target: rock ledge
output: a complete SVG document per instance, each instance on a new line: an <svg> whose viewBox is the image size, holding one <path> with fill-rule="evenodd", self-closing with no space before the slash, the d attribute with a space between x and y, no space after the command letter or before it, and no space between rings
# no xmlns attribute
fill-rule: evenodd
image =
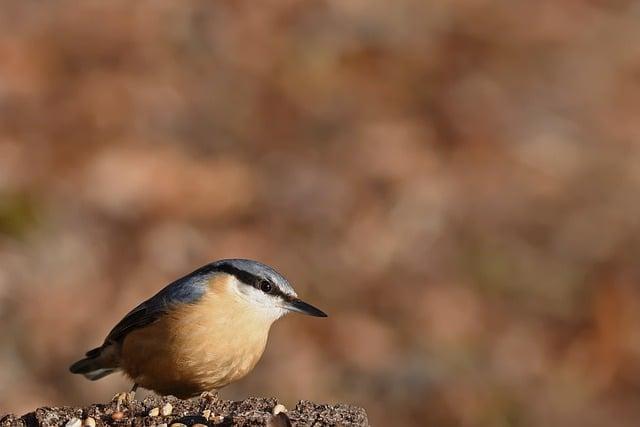
<svg viewBox="0 0 640 427"><path fill-rule="evenodd" d="M66 426L70 427L93 426L148 426L169 427L177 423L174 427L195 426L265 426L276 427L292 425L297 426L369 426L365 409L345 404L331 405L302 401L283 414L274 415L274 409L278 403L275 398L249 398L243 401L229 401L209 396L188 400L182 400L171 397L149 397L141 401L136 400L129 405L122 405L119 409L115 401L105 404L94 404L85 408L63 407L44 407L19 417L11 414L0 417L0 427L17 426L31 427L36 426Z"/></svg>

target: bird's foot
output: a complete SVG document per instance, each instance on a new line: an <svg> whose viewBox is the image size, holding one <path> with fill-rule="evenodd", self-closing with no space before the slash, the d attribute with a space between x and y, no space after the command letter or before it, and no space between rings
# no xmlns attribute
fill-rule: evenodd
<svg viewBox="0 0 640 427"><path fill-rule="evenodd" d="M201 393L200 397L201 399L205 399L211 402L212 401L216 401L220 398L219 397L217 389L212 391L206 391L202 393Z"/></svg>
<svg viewBox="0 0 640 427"><path fill-rule="evenodd" d="M129 408L135 399L135 391L131 391L129 392L123 392L116 394L112 400L116 402L116 411L119 412L121 411L121 407L124 403Z"/></svg>

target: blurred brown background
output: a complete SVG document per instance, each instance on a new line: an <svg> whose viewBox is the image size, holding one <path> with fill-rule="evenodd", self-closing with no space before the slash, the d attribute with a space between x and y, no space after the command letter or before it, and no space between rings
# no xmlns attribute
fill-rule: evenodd
<svg viewBox="0 0 640 427"><path fill-rule="evenodd" d="M364 405L374 425L498 426L635 426L640 424L640 144L640 5L630 1L474 1L373 0L186 2L162 1L7 1L0 4L0 412L22 413L37 406L104 401L130 385L118 375L93 384L66 371L69 364L100 341L126 311L170 281L213 259L248 256L275 265L295 284L300 294L331 314L326 320L290 316L276 324L263 360L250 376L220 393L228 398L273 394L290 406L301 398Z"/></svg>

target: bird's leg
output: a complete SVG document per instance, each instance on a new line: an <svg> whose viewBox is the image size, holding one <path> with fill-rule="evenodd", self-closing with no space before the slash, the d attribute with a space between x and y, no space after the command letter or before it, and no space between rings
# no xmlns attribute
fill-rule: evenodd
<svg viewBox="0 0 640 427"><path fill-rule="evenodd" d="M128 403L130 404L134 402L135 400L135 395L137 390L139 386L137 383L134 383L131 390L130 391L127 395Z"/></svg>
<svg viewBox="0 0 640 427"><path fill-rule="evenodd" d="M135 398L136 391L139 385L135 382L130 392L122 392L115 395L113 400L116 400L116 411L121 411L121 406L124 402L128 407L134 402Z"/></svg>

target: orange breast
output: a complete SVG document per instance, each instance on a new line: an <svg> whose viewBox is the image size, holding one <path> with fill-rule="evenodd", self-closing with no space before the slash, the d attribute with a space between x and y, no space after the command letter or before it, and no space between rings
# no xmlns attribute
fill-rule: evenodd
<svg viewBox="0 0 640 427"><path fill-rule="evenodd" d="M142 387L153 390L161 394L170 394L183 398L220 388L243 377L253 369L264 351L271 322L256 314L246 302L229 291L227 283L222 279L217 283L212 283L209 292L196 304L186 304L179 307L155 323L132 332L125 338L122 347L120 365L124 372Z"/></svg>

